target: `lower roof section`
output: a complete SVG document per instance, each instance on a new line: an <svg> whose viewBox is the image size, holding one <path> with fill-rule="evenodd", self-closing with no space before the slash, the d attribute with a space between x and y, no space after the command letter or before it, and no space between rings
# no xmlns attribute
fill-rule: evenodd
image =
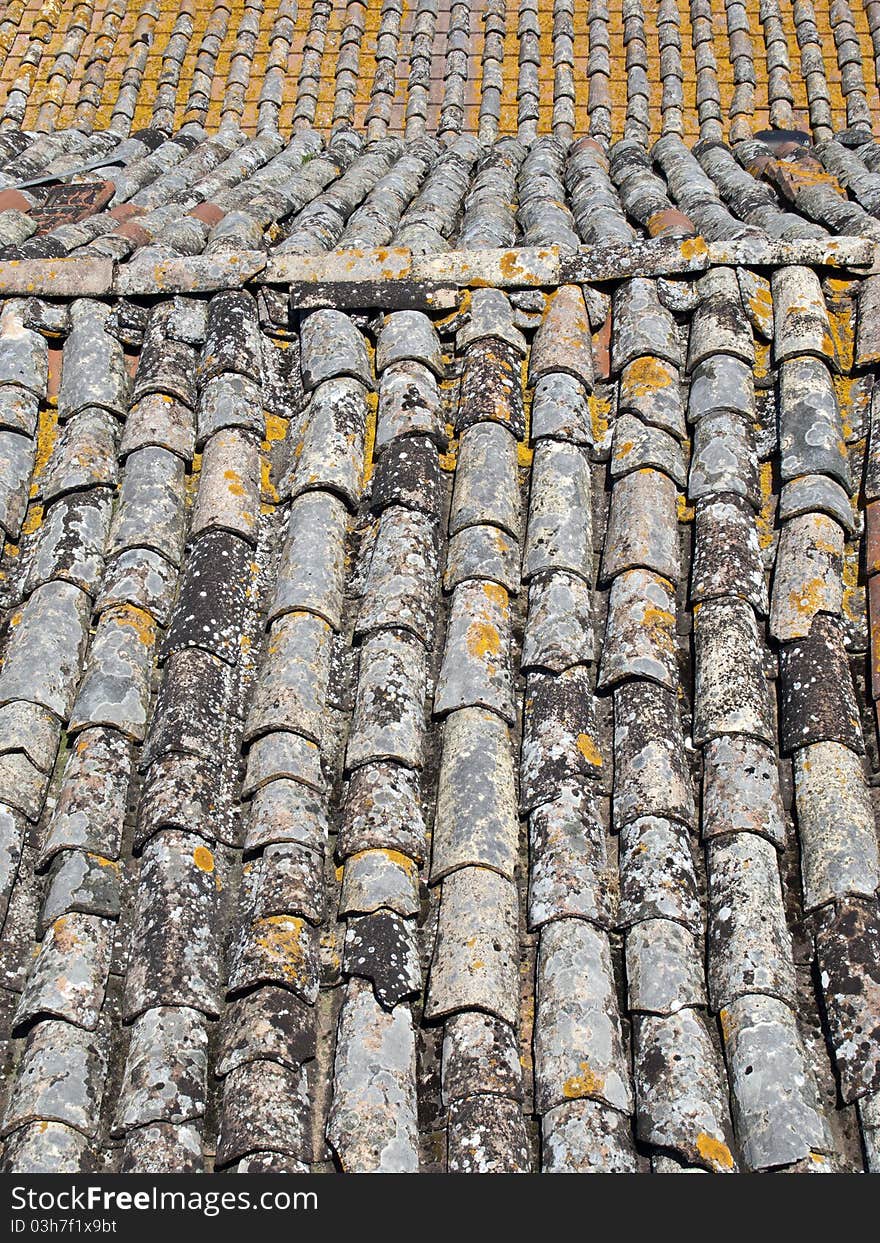
<svg viewBox="0 0 880 1243"><path fill-rule="evenodd" d="M204 10L220 26L200 70L186 8L144 113L152 13L118 82L88 3L74 8L53 81L33 83L59 14L47 6L0 125L0 1159L4 1171L806 1172L880 1170L880 853L876 815L880 686L880 146L872 134L862 15L834 4L832 51L807 7L684 11L661 5L656 46L638 8L572 11L481 9L486 36L473 98L468 5L405 11L417 64L403 82L366 70L365 6L332 11L292 77L285 71L298 28L319 11ZM721 88L725 21L738 88L733 116ZM397 8L385 4L382 62L397 65ZM502 125L504 75L518 60L514 120ZM626 98L614 96L611 54L627 48ZM583 20L590 36L585 85L572 86ZM803 54L799 87L782 48L794 28ZM321 73L335 30L341 50L329 95ZM64 113L78 55L93 58ZM224 60L220 28L249 49Z"/></svg>

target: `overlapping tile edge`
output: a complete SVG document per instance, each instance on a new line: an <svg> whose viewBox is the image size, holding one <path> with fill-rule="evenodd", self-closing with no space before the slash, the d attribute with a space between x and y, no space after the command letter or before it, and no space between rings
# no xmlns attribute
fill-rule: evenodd
<svg viewBox="0 0 880 1243"><path fill-rule="evenodd" d="M518 138L497 136L492 77L484 72L480 139L462 133L466 65L450 51L437 140L427 136L428 86L410 90L405 138L348 126L362 25L339 72L330 139L309 128L318 94L298 93L296 134L281 138L274 101L255 139L228 122L216 135L164 121L145 133L2 130L1 261L103 262L130 285L7 297L0 322L0 515L5 616L0 686L5 1074L4 1169L19 1171L805 1171L880 1169L880 871L875 814L877 669L878 281L868 257L830 267L804 247L877 245L877 152L857 75L845 91L848 131L835 135L823 67L805 68L813 146L723 132L717 98L710 8L694 0L689 12L702 89L697 147L682 142L681 65L663 76L663 138L649 148L637 54L627 83L626 136L615 143L602 54L607 15L593 5L588 137L575 141L564 83L554 97L554 135L538 134L529 56L521 59ZM375 295L342 311L332 298L342 279L312 291L226 276L242 255L335 260L390 247L419 260L547 247L560 257L636 254L645 235L709 257L691 275L635 269L584 281L468 288L430 316ZM50 221L42 174L112 185L110 197ZM182 296L163 274L189 265L221 288ZM776 124L795 121L782 72L769 77ZM660 11L660 41L675 68L678 9ZM801 51L814 44L809 6L794 6ZM520 44L539 37L537 8L521 7ZM424 309L426 290L390 276L387 284ZM837 53L848 64L846 6L837 7ZM457 4L448 28L466 33L474 14ZM640 45L641 6L629 5L630 43ZM428 56L436 12L421 4ZM778 11L761 10L769 48Z"/></svg>

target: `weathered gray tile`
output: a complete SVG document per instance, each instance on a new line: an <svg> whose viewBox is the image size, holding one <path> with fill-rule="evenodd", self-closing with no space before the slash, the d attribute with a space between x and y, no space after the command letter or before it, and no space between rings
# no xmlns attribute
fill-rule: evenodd
<svg viewBox="0 0 880 1243"><path fill-rule="evenodd" d="M338 310L325 309L312 312L303 319L301 327L301 370L305 389L310 392L328 379L345 376L354 378L367 387L372 387L372 373L364 339L349 316Z"/></svg>
<svg viewBox="0 0 880 1243"><path fill-rule="evenodd" d="M252 433L236 428L225 428L216 432L204 447L198 491L192 517L191 537L207 531L223 530L237 535L251 543L255 543L260 513L260 462L258 441Z"/></svg>
<svg viewBox="0 0 880 1243"><path fill-rule="evenodd" d="M686 827L677 822L657 817L644 817L624 825L620 835L620 864L621 882L619 922L624 927L646 920L664 918L680 922L695 935L701 935L703 921L689 832Z"/></svg>
<svg viewBox="0 0 880 1243"><path fill-rule="evenodd" d="M708 957L710 998L714 1009L720 1011L738 997L749 994L766 993L794 1005L796 986L790 936L786 923L776 850L766 839L752 833L740 833L710 841L706 850L709 882Z"/></svg>
<svg viewBox="0 0 880 1243"><path fill-rule="evenodd" d="M223 878L220 861L199 836L176 832L160 832L144 845L132 933L132 950L125 987L124 1015L132 1019L153 1006L190 1006L213 1018L220 1014L221 966L217 936Z"/></svg>
<svg viewBox="0 0 880 1243"><path fill-rule="evenodd" d="M693 604L734 594L745 600L759 613L765 615L768 610L768 595L754 510L741 496L732 493L704 498L696 504L695 529L690 597Z"/></svg>
<svg viewBox="0 0 880 1243"><path fill-rule="evenodd" d="M260 734L287 729L320 743L324 732L325 703L330 672L332 630L326 621L312 613L290 612L273 621L269 630L267 649L245 723L245 740L249 741Z"/></svg>
<svg viewBox="0 0 880 1243"><path fill-rule="evenodd" d="M685 1008L669 1016L639 1014L634 1017L634 1079L637 1102L636 1133L639 1140L679 1154L689 1163L719 1173L736 1172L723 1068L711 1042L702 1015L693 1009Z"/></svg>
<svg viewBox="0 0 880 1243"><path fill-rule="evenodd" d="M771 277L775 331L774 346L774 358L777 363L804 355L813 355L831 362L836 362L834 345L829 318L818 274L815 270L803 266L791 265L775 269Z"/></svg>
<svg viewBox="0 0 880 1243"><path fill-rule="evenodd" d="M468 428L461 436L448 531L452 537L469 526L490 524L506 532L515 540L520 537L520 507L516 441L499 423L483 422Z"/></svg>
<svg viewBox="0 0 880 1243"><path fill-rule="evenodd" d="M50 1021L38 1023L30 1032L18 1066L3 1123L3 1133L7 1135L30 1123L62 1123L89 1137L95 1136L106 1071L105 1036L62 1021Z"/></svg>
<svg viewBox="0 0 880 1243"><path fill-rule="evenodd" d="M551 570L563 570L580 575L591 582L593 563L592 517L590 471L587 458L579 446L553 440L539 442L534 452L527 532L523 552L523 578L527 580L538 573Z"/></svg>
<svg viewBox="0 0 880 1243"><path fill-rule="evenodd" d="M57 851L70 848L81 849L113 860L119 857L131 770L132 742L114 729L98 727L84 730L77 735L68 754L56 803L41 849L39 861L41 867L45 866Z"/></svg>
<svg viewBox="0 0 880 1243"><path fill-rule="evenodd" d="M433 633L437 572L437 547L435 526L426 515L398 506L393 506L383 511L366 578L364 596L358 616L355 634L361 636L379 629L396 627L408 630L426 645L430 645Z"/></svg>
<svg viewBox="0 0 880 1243"><path fill-rule="evenodd" d="M745 601L729 597L708 601L700 605L694 616L694 636L696 659L694 699L694 741L699 745L720 734L744 734L772 744L774 735L767 682L763 671L761 642L753 609Z"/></svg>
<svg viewBox="0 0 880 1243"><path fill-rule="evenodd" d="M458 708L475 706L488 707L512 725L515 718L509 657L510 641L510 609L507 591L493 583L468 580L455 588L452 597L443 659L434 700L434 714L440 715Z"/></svg>
<svg viewBox="0 0 880 1243"><path fill-rule="evenodd" d="M835 520L822 513L811 513L790 519L782 525L776 557L770 612L770 632L777 640L784 642L808 636L815 616L820 613L841 616L843 602L843 583L844 531Z"/></svg>
<svg viewBox="0 0 880 1243"><path fill-rule="evenodd" d="M412 767L421 767L423 756L425 686L426 682L426 656L424 647L411 635L404 631L383 630L371 635L360 649L359 674L356 700L346 752L346 763L350 770L371 760L395 759Z"/></svg>
<svg viewBox="0 0 880 1243"><path fill-rule="evenodd" d="M591 660L596 656L592 616L592 592L587 582L579 576L560 571L537 575L529 584L529 604L523 645L522 668L547 668L559 673L573 665Z"/></svg>
<svg viewBox="0 0 880 1243"><path fill-rule="evenodd" d="M624 367L619 377L618 412L633 414L643 422L666 431L682 442L687 436L682 389L677 365L649 354L635 359Z"/></svg>
<svg viewBox="0 0 880 1243"><path fill-rule="evenodd" d="M744 1164L751 1171L786 1165L809 1156L811 1151L831 1151L831 1138L794 1017L786 1005L774 997L759 995L741 997L721 1014L726 1056L730 1078L733 1114Z"/></svg>
<svg viewBox="0 0 880 1243"><path fill-rule="evenodd" d="M347 523L347 512L342 501L330 492L316 491L302 494L291 504L285 542L282 549L274 595L267 619L273 621L284 613L303 610L324 618L337 632L342 623Z"/></svg>
<svg viewBox="0 0 880 1243"><path fill-rule="evenodd" d="M702 828L704 839L733 833L754 833L765 837L780 849L784 848L786 836L786 819L782 801L776 756L771 746L751 738L732 734L715 737L706 742L703 751L704 776L703 781Z"/></svg>
<svg viewBox="0 0 880 1243"><path fill-rule="evenodd" d="M532 400L530 430L532 443L551 437L586 446L592 446L593 436L588 395L581 382L565 372L552 372L537 380Z"/></svg>
<svg viewBox="0 0 880 1243"><path fill-rule="evenodd" d="M761 504L756 455L752 423L741 414L722 410L710 412L700 419L696 425L688 485L688 497L693 501L726 493L732 493L744 497L757 511Z"/></svg>
<svg viewBox="0 0 880 1243"><path fill-rule="evenodd" d="M843 626L837 618L817 614L807 637L782 645L780 653L780 737L782 750L786 752L821 741L839 742L861 755L864 749L859 713L845 648Z"/></svg>
<svg viewBox="0 0 880 1243"><path fill-rule="evenodd" d="M674 818L691 827L695 822L694 799L678 707L674 693L649 680L636 679L618 685L614 691L614 778L613 807L614 825L618 832L627 821L646 815Z"/></svg>
<svg viewBox="0 0 880 1243"><path fill-rule="evenodd" d="M110 966L112 923L95 916L71 912L57 919L44 938L30 971L16 1011L15 1024L20 1027L40 1016L53 1016L93 1032L97 1028Z"/></svg>
<svg viewBox="0 0 880 1243"><path fill-rule="evenodd" d="M91 607L88 597L78 588L66 582L54 581L37 588L22 607L10 617L11 630L0 675L0 703L22 700L42 705L64 720L70 715L86 645Z"/></svg>
<svg viewBox="0 0 880 1243"><path fill-rule="evenodd" d="M582 785L570 784L565 786L557 798L533 810L529 817L530 857L528 919L529 927L537 927L551 920L571 916L586 918L603 927L611 926L615 914L617 881L608 866L604 827L599 819L594 798Z"/></svg>
<svg viewBox="0 0 880 1243"><path fill-rule="evenodd" d="M681 556L679 542L677 510L678 495L675 483L668 475L654 469L646 468L634 471L615 481L612 492L602 563L602 576L606 581L625 570L640 568L652 571L676 584L681 576Z"/></svg>
<svg viewBox="0 0 880 1243"><path fill-rule="evenodd" d="M542 1118L542 1173L561 1174L617 1173L628 1174L640 1172L640 1164L634 1147L629 1118L595 1100L581 1099L563 1103L546 1112Z"/></svg>
<svg viewBox="0 0 880 1243"><path fill-rule="evenodd" d="M417 1173L419 1163L417 1119L415 1042L411 1015L406 1007L399 1007L390 1015L376 1002L368 985L355 980L347 985L338 1026L334 1072L334 1091L326 1135L345 1172Z"/></svg>
<svg viewBox="0 0 880 1243"><path fill-rule="evenodd" d="M326 489L339 495L352 510L358 505L363 484L365 427L366 423L366 388L360 381L345 376L325 381L312 395L307 413L305 431L289 468L279 485L281 498L295 498L305 492Z"/></svg>
<svg viewBox="0 0 880 1243"><path fill-rule="evenodd" d="M364 850L346 858L339 904L340 916L371 913L385 908L404 917L414 916L419 912L418 869L411 859L386 848Z"/></svg>
<svg viewBox="0 0 880 1243"><path fill-rule="evenodd" d="M584 778L602 778L604 759L597 744L589 668L580 664L560 673L531 672L527 675L526 690L523 706L523 738L520 763L520 803L526 813L537 805L557 798L566 783Z"/></svg>
<svg viewBox="0 0 880 1243"><path fill-rule="evenodd" d="M223 1097L220 1132L218 1138L216 1160L218 1166L225 1166L250 1152L263 1151L278 1152L302 1161L309 1153L309 1116L307 1082L301 1069L294 1070L268 1061L254 1061L236 1068L223 1080Z"/></svg>
<svg viewBox="0 0 880 1243"><path fill-rule="evenodd" d="M585 1097L600 1100L626 1113L632 1110L632 1091L620 1025L608 935L584 920L564 919L542 927L538 952L534 1046L536 1105L541 1113L570 1099Z"/></svg>
<svg viewBox="0 0 880 1243"><path fill-rule="evenodd" d="M443 1034L441 1068L441 1089L444 1104L484 1092L491 1092L521 1101L523 1096L523 1079L517 1035L512 1027L491 1015L476 1011L464 1011L447 1018Z"/></svg>
<svg viewBox="0 0 880 1243"><path fill-rule="evenodd" d="M450 593L460 583L468 579L478 579L496 583L514 596L518 591L520 580L520 546L507 532L496 526L482 524L467 527L450 538L446 550L446 561L443 577L443 588Z"/></svg>
<svg viewBox="0 0 880 1243"><path fill-rule="evenodd" d="M69 305L70 327L64 346L58 405L59 416L62 420L70 418L86 408L101 408L121 418L126 414L130 385L121 344L105 330L110 307L99 301L84 298L75 300Z"/></svg>
<svg viewBox="0 0 880 1243"><path fill-rule="evenodd" d="M439 385L436 376L426 365L416 361L393 362L382 372L378 400L375 452L378 456L396 439L414 435L425 435L440 448L445 449L447 442Z"/></svg>
<svg viewBox="0 0 880 1243"><path fill-rule="evenodd" d="M287 989L270 986L264 986L232 1000L224 1012L215 1072L221 1078L237 1067L251 1061L263 1059L280 1063L294 1069L315 1057L316 1050L317 1018L316 1011Z"/></svg>
<svg viewBox="0 0 880 1243"><path fill-rule="evenodd" d="M664 579L643 569L621 572L613 580L609 600L609 607L598 684L602 690L630 677L650 678L670 690L676 689L678 681L675 647L675 601L671 585Z"/></svg>
<svg viewBox="0 0 880 1243"><path fill-rule="evenodd" d="M528 1173L531 1167L530 1153L525 1121L520 1103L505 1097L492 1095L477 1095L454 1103L449 1111L447 1141L447 1169L450 1174L481 1174Z"/></svg>
<svg viewBox="0 0 880 1243"><path fill-rule="evenodd" d="M33 549L28 558L24 587L25 593L29 594L42 584L54 578L63 579L92 594L98 585L104 563L104 555L111 514L112 491L102 487L61 497L49 507L35 535Z"/></svg>
<svg viewBox="0 0 880 1243"><path fill-rule="evenodd" d="M380 761L364 764L353 772L346 788L337 840L337 853L342 857L364 850L383 848L397 851L418 862L424 859L426 851L426 832L420 804L420 784L417 772L400 764Z"/></svg>
<svg viewBox="0 0 880 1243"><path fill-rule="evenodd" d="M836 481L848 492L852 492L852 479L843 441L843 427L834 385L827 366L822 360L807 356L795 358L781 364L779 394L780 472L783 483L805 474L825 474Z"/></svg>
<svg viewBox="0 0 880 1243"><path fill-rule="evenodd" d="M294 842L319 852L323 851L328 834L327 812L323 802L312 790L296 781L280 778L262 786L255 792L250 807L243 846L245 851L256 850L276 842Z"/></svg>
<svg viewBox="0 0 880 1243"><path fill-rule="evenodd" d="M143 741L146 734L150 700L152 664L156 633L155 621L149 614L130 605L120 605L101 614L89 651L84 674L70 716L70 730L78 730L98 725L114 727L135 741Z"/></svg>
<svg viewBox="0 0 880 1243"><path fill-rule="evenodd" d="M506 724L494 713L478 708L466 708L449 714L443 724L443 747L432 848L431 882L436 882L459 867L471 865L493 868L512 881L516 864L519 832L515 787L512 741Z"/></svg>
<svg viewBox="0 0 880 1243"><path fill-rule="evenodd" d="M811 909L833 900L841 900L851 895L870 897L880 884L880 865L874 812L860 757L844 744L823 740L795 751L794 763L797 821L805 907Z"/></svg>
<svg viewBox="0 0 880 1243"><path fill-rule="evenodd" d="M671 1015L687 1007L705 1007L706 1001L702 946L682 924L668 920L644 920L627 930L625 949L629 1009L636 1013Z"/></svg>
<svg viewBox="0 0 880 1243"><path fill-rule="evenodd" d="M427 1018L437 1019L461 1010L482 1009L511 1024L517 1020L519 999L516 889L514 885L494 871L476 867L457 870L443 880L438 935L430 973L425 1013Z"/></svg>
<svg viewBox="0 0 880 1243"><path fill-rule="evenodd" d="M180 1007L150 1009L134 1020L112 1128L112 1134L121 1135L134 1128L157 1122L180 1124L191 1122L204 1115L207 1086L207 1057L208 1035L204 1016L196 1010Z"/></svg>

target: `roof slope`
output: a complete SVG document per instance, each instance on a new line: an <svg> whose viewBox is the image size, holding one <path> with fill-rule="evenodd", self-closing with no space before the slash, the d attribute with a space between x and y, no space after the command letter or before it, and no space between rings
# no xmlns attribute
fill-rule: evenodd
<svg viewBox="0 0 880 1243"><path fill-rule="evenodd" d="M808 8L659 9L662 56L637 4L608 14L542 10L405 10L384 4L382 45L344 32L377 29L376 9L202 11L198 22L218 22L205 77L186 8L168 50L121 14L120 74L86 4L42 14L10 4L0 38L17 77L0 130L0 1008L2 1168L11 1171L810 1171L880 1169L880 852L875 815L880 687L880 274L880 146L869 129L875 89L866 32L880 6L831 8L831 44ZM157 53L165 58L168 90L146 90ZM610 91L626 39L627 98ZM331 35L350 50L326 81ZM800 35L801 70L782 44Z"/></svg>

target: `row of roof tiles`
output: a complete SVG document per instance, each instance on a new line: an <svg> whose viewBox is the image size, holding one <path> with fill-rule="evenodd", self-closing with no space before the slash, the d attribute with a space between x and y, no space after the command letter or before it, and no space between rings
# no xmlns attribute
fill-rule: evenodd
<svg viewBox="0 0 880 1243"><path fill-rule="evenodd" d="M335 250L396 245L421 256L459 247L555 246L571 254L581 245L624 245L643 237L739 242L746 260L749 242L808 240L843 234L876 242L880 147L864 130L848 131L814 147L770 138L736 143L704 142L692 149L674 135L665 136L649 151L632 139L605 147L589 137L568 145L553 137L537 138L530 146L510 137L485 146L465 135L446 146L433 139L364 141L353 129L340 129L326 146L315 130L300 131L288 144L275 132L248 139L235 127L210 135L192 126L172 135L156 130L140 131L120 141L106 132L89 136L76 129L35 136L13 129L0 132L0 258L95 258L133 264L148 274L170 258L202 254L221 265L237 262L236 253L270 249L277 254L316 255Z"/></svg>
<svg viewBox="0 0 880 1243"><path fill-rule="evenodd" d="M488 140L513 131L527 141L541 128L568 140L577 132L642 140L662 132L738 141L765 125L810 127L816 139L827 138L835 126L870 125L877 97L880 9L874 1L815 6L809 1L727 0L716 20L708 0L663 0L655 14L637 0L593 0L583 11L568 0L522 0L514 12L497 0L477 8L461 0L422 0L409 7L395 0L266 4L220 0L200 10L193 0L171 6L151 0L133 10L122 0L87 0L66 6L61 0L12 0L0 25L0 87L4 87L2 121L49 131L63 124L127 133L135 126L242 123L253 133L285 126L358 124L373 138L405 131L410 138L436 130L441 137L472 130Z"/></svg>

